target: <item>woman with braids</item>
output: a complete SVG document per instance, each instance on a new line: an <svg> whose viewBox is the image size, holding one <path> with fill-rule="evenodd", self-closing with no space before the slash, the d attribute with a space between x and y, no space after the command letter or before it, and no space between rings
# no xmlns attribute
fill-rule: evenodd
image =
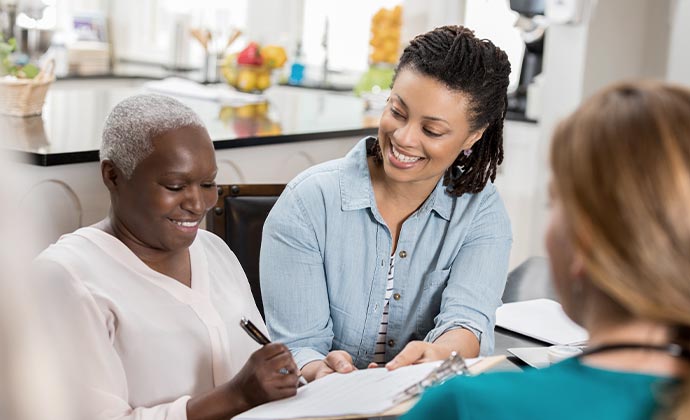
<svg viewBox="0 0 690 420"><path fill-rule="evenodd" d="M518 373L494 373L473 378L459 377L427 392L405 419L507 418L552 419L690 419L690 203L690 90L654 82L621 83L596 94L558 126L553 139L551 155L552 177L550 185L551 209L546 241L555 285L567 315L590 331L589 345L582 355L544 369Z"/></svg>
<svg viewBox="0 0 690 420"><path fill-rule="evenodd" d="M510 223L500 197L492 183L503 157L502 136L510 64L505 53L488 41L477 39L470 29L448 25L416 37L404 51L396 70L391 93L382 115L377 138L362 139L344 158L312 167L291 181L271 212L264 226L260 265L262 293L270 335L290 348L303 375L310 380L332 373L383 365L390 369L418 362L445 359L453 350L470 357L493 352L494 315L504 288L511 242Z"/></svg>

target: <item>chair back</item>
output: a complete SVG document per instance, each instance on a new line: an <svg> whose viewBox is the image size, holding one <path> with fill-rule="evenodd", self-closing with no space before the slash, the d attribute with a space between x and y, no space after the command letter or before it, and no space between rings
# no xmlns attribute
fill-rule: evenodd
<svg viewBox="0 0 690 420"><path fill-rule="evenodd" d="M207 229L222 238L236 255L247 277L257 306L262 316L264 316L263 306L261 297L259 277L259 258L263 225L270 211L285 187L285 184L230 184L218 186L219 195L217 203L207 214Z"/></svg>
<svg viewBox="0 0 690 420"><path fill-rule="evenodd" d="M544 257L534 256L526 260L508 274L506 285L502 299L504 303L521 301L542 298L548 298L557 301L559 301L551 280L551 274L548 259Z"/></svg>

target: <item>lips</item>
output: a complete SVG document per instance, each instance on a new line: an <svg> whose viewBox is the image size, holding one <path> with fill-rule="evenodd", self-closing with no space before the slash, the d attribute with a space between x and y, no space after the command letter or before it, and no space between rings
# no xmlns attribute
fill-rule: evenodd
<svg viewBox="0 0 690 420"><path fill-rule="evenodd" d="M419 162L425 159L425 158L417 156L411 156L403 153L398 149L391 143L389 143L388 158L389 163L394 167L398 169L407 170L417 166Z"/></svg>
<svg viewBox="0 0 690 420"><path fill-rule="evenodd" d="M197 230L201 221L200 219L190 220L180 219L176 219L168 218L168 220L180 230L188 232Z"/></svg>
<svg viewBox="0 0 690 420"><path fill-rule="evenodd" d="M423 158L416 156L412 156L406 155L397 150L395 147L391 145L391 149L393 154L395 158L404 163L413 163Z"/></svg>

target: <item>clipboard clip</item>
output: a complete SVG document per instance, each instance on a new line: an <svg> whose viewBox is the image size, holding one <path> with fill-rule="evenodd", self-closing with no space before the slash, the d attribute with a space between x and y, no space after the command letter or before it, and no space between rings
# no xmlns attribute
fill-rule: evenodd
<svg viewBox="0 0 690 420"><path fill-rule="evenodd" d="M394 399L395 403L399 403L421 394L426 389L433 386L438 385L455 376L460 375L464 375L469 376L471 373L463 357L453 350L450 356L424 378L420 381L410 386L398 394Z"/></svg>

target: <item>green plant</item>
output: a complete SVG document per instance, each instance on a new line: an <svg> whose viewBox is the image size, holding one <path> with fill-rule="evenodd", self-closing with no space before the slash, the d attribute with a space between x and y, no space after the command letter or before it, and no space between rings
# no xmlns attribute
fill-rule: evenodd
<svg viewBox="0 0 690 420"><path fill-rule="evenodd" d="M16 40L12 37L6 42L2 36L0 36L0 77L8 75L14 76L20 78L31 79L37 76L40 70L35 65L28 63L23 65L16 62L15 54L13 54L16 49Z"/></svg>

